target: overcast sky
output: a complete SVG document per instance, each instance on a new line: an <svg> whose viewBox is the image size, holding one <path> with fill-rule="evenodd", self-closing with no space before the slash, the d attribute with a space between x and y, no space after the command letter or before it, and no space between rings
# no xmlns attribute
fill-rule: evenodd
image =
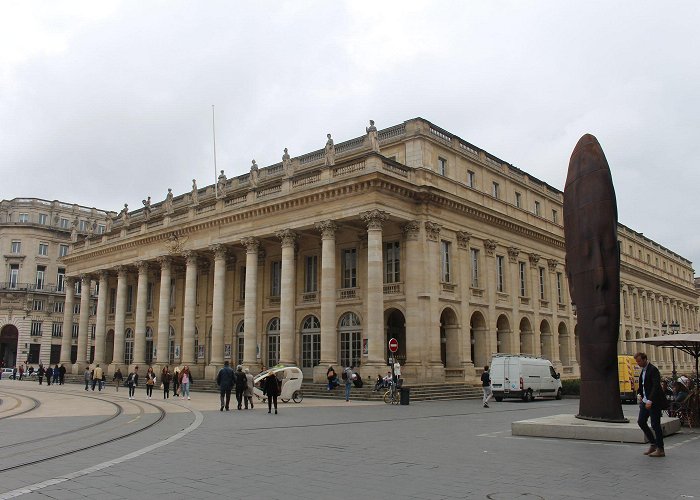
<svg viewBox="0 0 700 500"><path fill-rule="evenodd" d="M246 173L254 157L261 168L279 161L285 146L293 157L323 147L329 131L337 143L363 134L370 117L380 129L420 116L562 190L569 157L581 134L596 134L612 167L620 221L696 263L700 262L700 213L697 204L700 158L697 121L700 116L700 6L699 2L426 1L296 1L292 2L168 1L1 1L0 7L0 198L41 197L118 211L126 201L135 210L147 195L161 201L170 186L177 195L190 190L192 177L202 186L213 182L211 105L216 105L217 161L229 177Z"/></svg>

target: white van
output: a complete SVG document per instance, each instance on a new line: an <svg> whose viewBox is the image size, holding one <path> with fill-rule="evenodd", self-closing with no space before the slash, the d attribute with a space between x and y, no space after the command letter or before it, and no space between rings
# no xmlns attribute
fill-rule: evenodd
<svg viewBox="0 0 700 500"><path fill-rule="evenodd" d="M498 403L505 398L520 398L525 401L531 401L538 396L546 396L561 399L562 395L562 385L560 379L560 375L556 373L550 361L546 359L523 355L495 354L491 360L490 373L493 394Z"/></svg>

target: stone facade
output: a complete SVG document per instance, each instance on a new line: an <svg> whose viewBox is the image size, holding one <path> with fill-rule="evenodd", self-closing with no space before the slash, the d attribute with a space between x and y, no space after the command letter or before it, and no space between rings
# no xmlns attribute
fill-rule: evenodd
<svg viewBox="0 0 700 500"><path fill-rule="evenodd" d="M564 262L562 192L423 119L414 119L378 132L375 145L368 134L332 146L332 162L327 147L275 164L241 176L183 194L120 216L103 236L78 237L65 261L70 276L83 281L83 287L99 282L94 361L118 366L149 363L189 365L197 376L213 377L225 359L257 369L277 363L297 363L308 377L323 381L327 366L355 364L366 378L386 371L387 339L397 337L403 377L413 382L474 381L493 353L519 352L549 357L567 378L578 375L576 313L569 298ZM680 318L683 331L697 327L698 298L690 262L621 225L621 248L632 245L632 256L623 252L622 288L644 299L646 313L623 315L622 332L660 335L662 321ZM78 319L80 336L76 371L88 361L83 325L91 324L90 307L81 307ZM71 308L64 323L75 323ZM78 301L67 295L66 304Z"/></svg>

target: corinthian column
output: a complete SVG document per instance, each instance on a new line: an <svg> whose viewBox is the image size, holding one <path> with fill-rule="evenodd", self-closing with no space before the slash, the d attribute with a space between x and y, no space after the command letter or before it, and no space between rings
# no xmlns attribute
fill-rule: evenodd
<svg viewBox="0 0 700 500"><path fill-rule="evenodd" d="M126 313L127 291L127 284L128 274L126 266L117 266L117 293L116 298L114 346L112 365L109 372L113 373L125 360L124 353L125 317Z"/></svg>
<svg viewBox="0 0 700 500"><path fill-rule="evenodd" d="M61 364L66 365L71 364L72 327L73 322L75 291L75 279L71 277L65 277L65 293L64 314L61 347L61 354L60 358Z"/></svg>
<svg viewBox="0 0 700 500"><path fill-rule="evenodd" d="M135 329L134 349L133 364L138 365L145 365L146 335L146 317L147 299L148 277L149 266L146 261L137 261L138 274L137 295L136 306Z"/></svg>
<svg viewBox="0 0 700 500"><path fill-rule="evenodd" d="M169 363L169 318L171 278L171 267L172 259L167 256L162 256L157 259L160 264L161 268L159 295L158 325L157 330L157 360L159 369L161 369Z"/></svg>
<svg viewBox="0 0 700 500"><path fill-rule="evenodd" d="M195 329L197 266L197 253L190 251L184 253L186 260L185 299L184 307L183 330L183 342L181 356L182 364L187 365L193 364L195 359L194 347Z"/></svg>
<svg viewBox="0 0 700 500"><path fill-rule="evenodd" d="M99 289L96 316L95 353L95 362L104 365L105 355L106 318L107 312L108 273L105 271L100 271L99 276Z"/></svg>
<svg viewBox="0 0 700 500"><path fill-rule="evenodd" d="M212 323L212 337L211 344L210 363L205 370L205 374L208 379L212 379L216 376L218 369L223 366L224 358L224 336L225 292L226 258L227 251L225 246L220 244L216 244L209 247L214 253L214 273L213 296Z"/></svg>
<svg viewBox="0 0 700 500"><path fill-rule="evenodd" d="M241 239L242 244L246 247L245 299L244 312L244 365L253 368L257 368L259 364L256 358L257 350L257 276L258 260L259 240L252 237Z"/></svg>
<svg viewBox="0 0 700 500"><path fill-rule="evenodd" d="M281 284L280 317L280 363L287 365L294 364L295 360L294 346L295 344L295 323L294 319L295 307L295 246L297 235L291 230L287 229L276 233L276 236L281 239L282 245Z"/></svg>
<svg viewBox="0 0 700 500"><path fill-rule="evenodd" d="M89 332L88 333L90 306L90 284L91 282L89 274L83 274L80 276L81 282L81 290L78 345L76 362L73 367L73 373L81 373L88 364L87 348Z"/></svg>
<svg viewBox="0 0 700 500"><path fill-rule="evenodd" d="M321 232L322 242L321 271L321 285L320 296L321 316L320 320L321 326L320 336L321 340L321 353L319 366L314 368L314 382L321 382L326 381L326 368L330 365L337 365L337 359L338 351L336 329L336 262L335 233L338 227L331 219L317 223L314 227Z"/></svg>
<svg viewBox="0 0 700 500"><path fill-rule="evenodd" d="M366 325L363 331L368 340L368 352L367 365L372 371L363 370L367 376L386 364L385 355L386 351L383 319L383 286L382 263L382 225L388 216L385 211L373 210L360 214L361 218L367 223L368 242L367 267L367 295L366 299L367 317Z"/></svg>

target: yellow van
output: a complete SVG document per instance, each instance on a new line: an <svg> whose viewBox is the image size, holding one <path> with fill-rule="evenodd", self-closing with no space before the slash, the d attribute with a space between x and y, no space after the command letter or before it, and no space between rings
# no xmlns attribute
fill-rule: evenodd
<svg viewBox="0 0 700 500"><path fill-rule="evenodd" d="M627 402L636 403L637 393L639 385L639 377L641 372L641 368L637 364L633 356L631 355L618 355L618 374L620 395L622 402Z"/></svg>

